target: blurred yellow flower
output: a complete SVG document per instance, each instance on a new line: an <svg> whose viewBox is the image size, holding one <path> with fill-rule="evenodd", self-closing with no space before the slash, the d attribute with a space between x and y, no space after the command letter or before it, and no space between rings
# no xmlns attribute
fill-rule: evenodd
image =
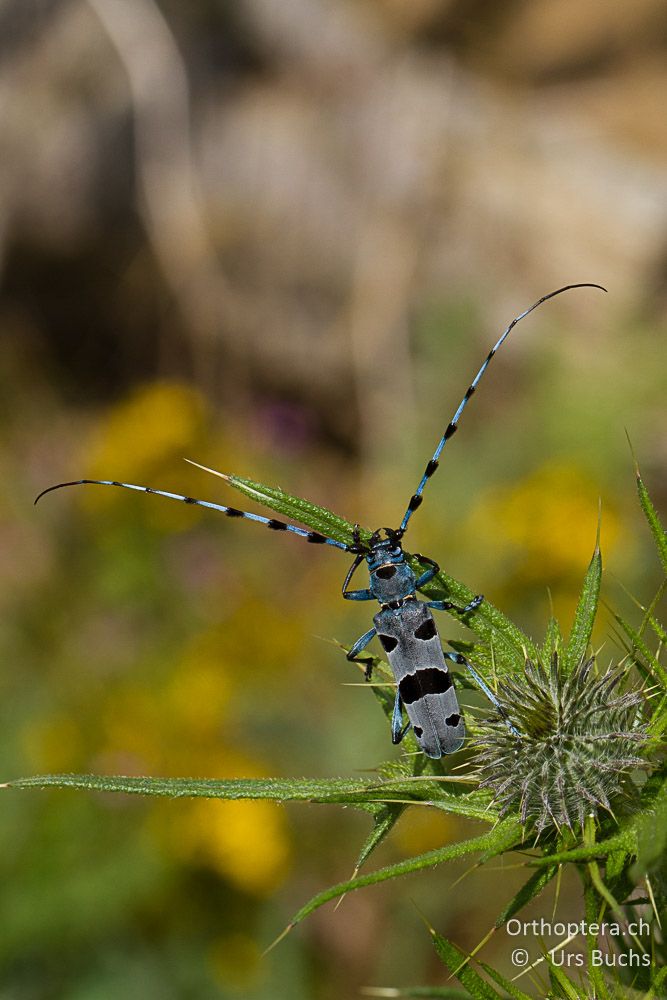
<svg viewBox="0 0 667 1000"><path fill-rule="evenodd" d="M404 817L397 825L395 829L395 842L401 855L414 856L439 847L455 839L460 828L460 824L457 818L435 810L423 808L411 809L408 816Z"/></svg>
<svg viewBox="0 0 667 1000"><path fill-rule="evenodd" d="M187 447L201 431L204 415L204 404L202 398L192 387L176 382L159 381L141 387L112 409L99 429L90 447L88 458L92 475L99 477L107 475L114 465L122 464L125 469L138 472L167 458Z"/></svg>
<svg viewBox="0 0 667 1000"><path fill-rule="evenodd" d="M195 730L200 734L219 734L224 720L224 714L230 695L233 671L224 667L229 666L224 647L224 634L216 627L197 635L187 646L177 663L173 674L162 690L159 697L165 713L172 719L177 718L179 727Z"/></svg>
<svg viewBox="0 0 667 1000"><path fill-rule="evenodd" d="M597 529L599 493L595 482L575 465L554 462L545 464L515 484L484 494L470 516L470 527L476 535L496 548L504 546L512 551L515 561L515 575L523 582L550 582L564 577L578 580L592 553ZM617 543L621 530L621 523L613 505L604 504L601 529L603 551L608 554Z"/></svg>
<svg viewBox="0 0 667 1000"><path fill-rule="evenodd" d="M159 381L141 387L110 410L94 433L82 457L86 478L117 479L161 488L161 484L150 481L164 466L187 457L202 434L206 413L203 398L191 387L177 382ZM182 504L155 504L151 515L152 523L163 530L181 530L190 525L200 513ZM90 510L121 503L122 491L108 490L89 490L82 501Z"/></svg>
<svg viewBox="0 0 667 1000"><path fill-rule="evenodd" d="M260 896L269 894L286 878L290 860L290 844L285 815L279 806L267 801L216 801L200 799L187 803L180 803L178 813L171 812L171 822L167 825L162 822L153 826L154 835L175 855L188 862L209 865L244 891ZM223 764L225 773L231 776L260 777L265 775L255 762L230 751L218 756L218 761Z"/></svg>
<svg viewBox="0 0 667 1000"><path fill-rule="evenodd" d="M270 894L284 879L287 873L290 850L283 812L278 805L268 802L229 802L200 800L191 805L178 824L182 838L182 848L192 860L208 863L244 891L261 896Z"/></svg>
<svg viewBox="0 0 667 1000"><path fill-rule="evenodd" d="M266 773L258 763L221 744L224 709L229 689L212 662L197 662L195 642L186 655L193 657L190 672L179 670L164 686L154 690L128 684L107 699L101 714L104 745L95 767L117 771L119 759L125 770L129 760L133 772L208 775L219 777L263 777ZM170 818L165 823L165 811L157 802L148 817L149 835L171 855L187 863L209 865L245 891L257 895L269 894L284 878L288 870L290 847L284 813L271 802L197 800L168 805Z"/></svg>

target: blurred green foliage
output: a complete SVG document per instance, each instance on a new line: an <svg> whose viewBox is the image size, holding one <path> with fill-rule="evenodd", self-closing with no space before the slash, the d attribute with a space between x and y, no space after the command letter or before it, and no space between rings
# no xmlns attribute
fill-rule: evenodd
<svg viewBox="0 0 667 1000"><path fill-rule="evenodd" d="M182 457L282 487L354 520L395 523L461 393L510 315L562 280L601 280L611 295L543 310L502 351L472 404L410 529L410 542L541 640L550 609L569 622L592 547L602 498L603 596L631 623L641 616L619 583L647 603L660 578L633 491L627 427L659 511L664 509L664 258L662 163L664 159L664 5L657 0L610 9L561 3L501 5L366 0L362 3L53 2L2 4L1 142L0 457L4 501L0 519L1 779L47 771L247 777L367 773L390 752L388 725L331 638L348 643L368 628L368 609L338 599L346 564L341 555L156 498L91 487L30 503L42 488L68 478L109 476L228 503L225 484L181 463ZM443 974L403 886L384 885L321 910L264 960L260 953L305 898L349 874L369 824L353 812L258 803L158 802L60 792L3 795L0 822L0 1000L98 1000L170 998L341 1000L368 983L441 982ZM469 952L522 878L513 869L471 874L461 889L455 868L414 878L409 892L441 932ZM377 852L385 864L478 833L476 823L414 809ZM105 8L135 16L122 47L97 15ZM602 615L594 641L611 660L622 645ZM503 969L507 948L492 940L487 959ZM560 902L565 914L577 895L565 877ZM465 629L449 622L442 638L465 639Z"/></svg>

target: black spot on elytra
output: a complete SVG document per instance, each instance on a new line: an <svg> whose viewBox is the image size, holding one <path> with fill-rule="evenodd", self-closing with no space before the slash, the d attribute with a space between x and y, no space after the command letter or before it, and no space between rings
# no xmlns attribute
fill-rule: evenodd
<svg viewBox="0 0 667 1000"><path fill-rule="evenodd" d="M391 579L395 575L396 571L396 565L387 565L379 568L375 571L375 575L380 579L385 580Z"/></svg>
<svg viewBox="0 0 667 1000"><path fill-rule="evenodd" d="M267 523L267 528L274 530L287 530L287 525L279 520L273 519L269 519Z"/></svg>
<svg viewBox="0 0 667 1000"><path fill-rule="evenodd" d="M445 693L452 685L452 681L447 671L436 667L418 669L415 673L406 675L399 683L399 692L404 704L411 704L429 694L438 694Z"/></svg>
<svg viewBox="0 0 667 1000"><path fill-rule="evenodd" d="M413 726L413 730L416 737L420 739L423 734L423 730L421 727L417 726Z"/></svg>
<svg viewBox="0 0 667 1000"><path fill-rule="evenodd" d="M243 512L237 509L232 507L228 507L225 512L227 517L244 517Z"/></svg>
<svg viewBox="0 0 667 1000"><path fill-rule="evenodd" d="M378 637L383 647L386 652L391 652L395 649L398 644L398 640L394 637L384 634L379 634Z"/></svg>
<svg viewBox="0 0 667 1000"><path fill-rule="evenodd" d="M419 639L425 641L435 637L437 634L435 623L432 618L427 618L422 624L418 626L414 633L414 636Z"/></svg>
<svg viewBox="0 0 667 1000"><path fill-rule="evenodd" d="M446 718L445 721L446 725L454 728L458 726L460 722L461 718L459 714L454 713Z"/></svg>

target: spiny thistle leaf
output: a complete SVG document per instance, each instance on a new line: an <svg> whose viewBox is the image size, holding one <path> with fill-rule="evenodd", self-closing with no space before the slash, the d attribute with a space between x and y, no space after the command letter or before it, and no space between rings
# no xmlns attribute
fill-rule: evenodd
<svg viewBox="0 0 667 1000"><path fill-rule="evenodd" d="M362 846L355 867L355 873L363 866L373 852L391 831L407 807L406 804L392 804L379 806L373 817L373 829ZM382 765L378 769L379 773L386 779L407 780L420 777L423 772L430 762L424 755L415 753L409 759L409 764L405 758Z"/></svg>
<svg viewBox="0 0 667 1000"><path fill-rule="evenodd" d="M436 865L480 851L486 852L487 857L497 856L517 846L522 842L522 833L520 824L511 816L501 821L491 830L481 835L451 844L430 851L335 885L315 896L299 910L290 923L290 929L328 901L358 889L404 875L435 867Z"/></svg>
<svg viewBox="0 0 667 1000"><path fill-rule="evenodd" d="M559 967L555 966L551 959L547 955L546 960L548 964L551 984L555 996L564 1000L594 1000L594 998L582 996L579 987L576 987Z"/></svg>
<svg viewBox="0 0 667 1000"><path fill-rule="evenodd" d="M631 641L629 651L633 658L643 665L653 676L657 680L661 683L663 690L667 691L667 674L650 648L638 630L634 628L618 614L613 613L615 620Z"/></svg>
<svg viewBox="0 0 667 1000"><path fill-rule="evenodd" d="M513 916L539 895L556 874L558 870L556 865L539 870L530 877L496 919L494 927L499 928L509 921Z"/></svg>
<svg viewBox="0 0 667 1000"><path fill-rule="evenodd" d="M635 469L639 501L649 527L654 538L663 570L667 575L667 533L663 527L657 512L652 502L648 491L641 477L639 467L635 461Z"/></svg>
<svg viewBox="0 0 667 1000"><path fill-rule="evenodd" d="M634 872L635 876L643 874L664 856L664 852L667 845L667 772L664 768L659 774L653 776L655 781L661 781L660 787L651 807L643 811L642 815L638 818L637 831L638 840L637 863Z"/></svg>
<svg viewBox="0 0 667 1000"><path fill-rule="evenodd" d="M563 647L563 639L559 623L555 617L551 617L548 624L541 652L541 659L545 662L550 662L553 655L555 653L561 656Z"/></svg>
<svg viewBox="0 0 667 1000"><path fill-rule="evenodd" d="M665 992L667 989L667 967L662 967L652 979L650 991L646 995L644 1000L660 1000L665 997Z"/></svg>
<svg viewBox="0 0 667 1000"><path fill-rule="evenodd" d="M504 989L512 1000L533 1000L530 996L514 985L514 983L508 980L491 967L485 963L480 963L481 967L491 979Z"/></svg>
<svg viewBox="0 0 667 1000"><path fill-rule="evenodd" d="M596 546L586 574L576 611L572 629L562 661L562 668L566 674L571 673L585 656L588 649L591 637L599 600L602 569L602 563L599 545Z"/></svg>
<svg viewBox="0 0 667 1000"><path fill-rule="evenodd" d="M436 952L443 963L447 968L461 983L475 1000L503 1000L502 994L499 993L474 970L469 963L468 956L458 947L436 932L433 928L429 928Z"/></svg>
<svg viewBox="0 0 667 1000"><path fill-rule="evenodd" d="M480 787L491 789L503 816L512 810L519 813L522 824L533 826L538 834L548 828L556 830L582 828L586 814L597 814L599 807L610 809L610 801L625 792L627 771L646 765L640 754L647 739L646 728L638 711L643 699L639 692L617 692L625 672L611 669L598 678L593 673L594 659L582 660L570 676L565 676L555 653L548 671L540 662L526 661L524 675L500 681L497 694L501 709L520 734L519 738L507 728L499 711L490 719L477 740Z"/></svg>
<svg viewBox="0 0 667 1000"><path fill-rule="evenodd" d="M491 808L488 795L477 790L461 789L452 778L453 790L443 787L444 783L433 778L404 776L369 779L225 779L158 778L129 776L64 775L42 775L14 780L4 784L4 788L69 788L177 798L182 797L201 797L227 800L244 799L267 799L279 802L304 801L322 804L351 805L376 813L379 805L395 804L426 803L447 812L493 823L498 819L497 811Z"/></svg>
<svg viewBox="0 0 667 1000"><path fill-rule="evenodd" d="M355 867L355 871L359 870L365 863L373 852L384 840L393 828L405 809L406 805L383 805L374 816L374 824L371 832L365 841L359 853Z"/></svg>
<svg viewBox="0 0 667 1000"><path fill-rule="evenodd" d="M353 525L346 520L327 509L304 499L292 495L277 487L274 487L235 475L222 475L227 483L252 500L335 540L351 545L353 541ZM360 533L363 540L368 541L372 532L362 528Z"/></svg>

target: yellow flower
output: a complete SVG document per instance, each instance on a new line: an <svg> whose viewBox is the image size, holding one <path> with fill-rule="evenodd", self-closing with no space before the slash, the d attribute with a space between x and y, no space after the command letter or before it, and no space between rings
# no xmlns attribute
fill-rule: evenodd
<svg viewBox="0 0 667 1000"><path fill-rule="evenodd" d="M192 859L207 863L245 891L260 896L270 894L283 880L288 872L289 846L283 813L278 805L269 802L213 801L199 800L191 805L179 826L183 838L182 847Z"/></svg>
<svg viewBox="0 0 667 1000"><path fill-rule="evenodd" d="M244 891L258 896L269 895L286 878L290 860L290 842L284 813L278 805L267 801L223 801L198 799L191 802L179 802L177 813L171 804L169 824L165 824L162 809L160 822L153 824L153 833L171 853L190 863L209 865ZM218 758L227 776L261 777L263 773L259 765L229 750Z"/></svg>
<svg viewBox="0 0 667 1000"><path fill-rule="evenodd" d="M597 527L599 494L595 482L576 466L556 462L545 464L517 483L486 494L471 515L471 526L478 536L486 535L496 549L500 545L511 551L515 559L514 575L522 582L552 582L561 578L579 578L592 553ZM602 523L602 545L606 554L617 542L622 527L613 505L604 504Z"/></svg>
<svg viewBox="0 0 667 1000"><path fill-rule="evenodd" d="M201 396L192 388L176 382L160 381L141 387L111 410L94 434L82 458L86 478L117 479L161 488L162 484L150 481L163 467L187 457L202 434L205 415L205 407ZM151 505L151 522L164 530L184 530L199 516L198 509L164 502ZM119 490L91 490L82 499L88 509L96 510L120 504L128 497Z"/></svg>
<svg viewBox="0 0 667 1000"><path fill-rule="evenodd" d="M439 811L424 808L411 810L409 817L402 822L398 823L395 829L395 840L401 855L415 856L437 848L455 839L460 826L458 819Z"/></svg>
<svg viewBox="0 0 667 1000"><path fill-rule="evenodd" d="M172 719L177 719L177 727L203 734L217 736L223 724L225 711L230 697L233 676L225 652L223 630L216 627L198 635L189 643L177 664L170 680L166 682L160 697L163 712Z"/></svg>

